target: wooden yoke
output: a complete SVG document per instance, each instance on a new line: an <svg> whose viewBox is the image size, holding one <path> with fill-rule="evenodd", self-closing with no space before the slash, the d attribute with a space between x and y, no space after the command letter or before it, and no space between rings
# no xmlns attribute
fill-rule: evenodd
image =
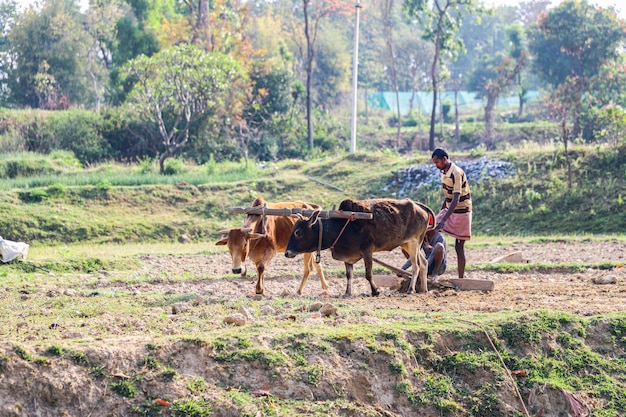
<svg viewBox="0 0 626 417"><path fill-rule="evenodd" d="M315 210L311 209L293 208L277 208L255 207L230 207L226 209L230 213L245 214L264 215L287 216L295 216L299 214L303 216L310 217ZM373 214L365 212L355 212L336 210L322 210L319 215L320 218L338 218L347 219L351 217L356 220L369 220L373 219Z"/></svg>

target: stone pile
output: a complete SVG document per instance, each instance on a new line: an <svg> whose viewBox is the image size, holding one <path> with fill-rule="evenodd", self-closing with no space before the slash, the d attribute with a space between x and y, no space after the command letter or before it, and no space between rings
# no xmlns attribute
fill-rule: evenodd
<svg viewBox="0 0 626 417"><path fill-rule="evenodd" d="M439 170L432 164L427 164L423 165L415 165L404 169L400 169L392 173L392 178L383 189L386 194L398 198L403 198L415 195L415 192L422 187L437 188L441 186L441 182ZM515 168L513 164L508 162L482 157L475 160L467 160L453 161L464 170L471 185L482 182L487 179L501 179L509 177L515 174Z"/></svg>

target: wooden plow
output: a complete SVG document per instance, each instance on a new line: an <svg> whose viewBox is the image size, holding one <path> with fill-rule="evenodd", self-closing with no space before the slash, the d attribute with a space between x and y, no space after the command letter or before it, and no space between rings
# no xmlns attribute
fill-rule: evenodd
<svg viewBox="0 0 626 417"><path fill-rule="evenodd" d="M230 207L226 209L230 213L243 214L262 215L263 229L265 233L265 216L269 215L278 216L295 216L300 215L308 217L312 215L315 210L311 209L293 208L268 208L265 206L257 206L253 207ZM439 288L441 289L450 288L463 291L469 290L490 291L494 289L494 282L489 280L463 279L447 278L441 278L435 282L428 282L429 289ZM394 288L399 280L403 280L404 284L408 284L412 275L411 273L400 268L394 266L374 257L373 261L395 273L396 276L379 275L374 275L373 278L379 286ZM356 212L336 210L322 210L318 216L325 219L334 218L361 220L373 220L373 214L364 212ZM397 274L400 274L403 278L397 277Z"/></svg>
<svg viewBox="0 0 626 417"><path fill-rule="evenodd" d="M293 208L269 208L262 206L255 207L249 207L245 208L241 207L231 207L226 210L230 213L247 214L257 215L294 216L301 215L307 217L311 216L315 210L311 209ZM328 219L329 218L340 218L345 219L352 218L356 220L369 220L373 219L373 213L333 210L322 210L319 215L320 218Z"/></svg>

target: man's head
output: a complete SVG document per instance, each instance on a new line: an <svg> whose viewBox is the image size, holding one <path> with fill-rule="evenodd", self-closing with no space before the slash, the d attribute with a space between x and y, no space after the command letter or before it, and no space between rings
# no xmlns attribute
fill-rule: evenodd
<svg viewBox="0 0 626 417"><path fill-rule="evenodd" d="M431 157L433 162L439 170L445 170L448 166L448 161L449 157L447 151L441 148L436 148L433 152Z"/></svg>

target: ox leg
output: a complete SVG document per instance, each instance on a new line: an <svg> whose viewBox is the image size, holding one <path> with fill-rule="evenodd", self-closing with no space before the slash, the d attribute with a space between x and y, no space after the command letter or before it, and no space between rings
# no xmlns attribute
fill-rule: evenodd
<svg viewBox="0 0 626 417"><path fill-rule="evenodd" d="M256 263L257 275L256 294L264 294L264 279L265 265L269 264L270 260L273 258L274 254L271 250L265 252L263 257L260 261Z"/></svg>
<svg viewBox="0 0 626 417"><path fill-rule="evenodd" d="M345 264L346 274L347 283L346 290L344 297L350 297L351 295L352 288L353 268L353 264L350 264L346 262Z"/></svg>
<svg viewBox="0 0 626 417"><path fill-rule="evenodd" d="M311 271L312 254L310 253L304 253L303 257L304 271L302 279L299 287L296 293L300 296L302 295L304 287L307 281Z"/></svg>
<svg viewBox="0 0 626 417"><path fill-rule="evenodd" d="M306 253L303 255L304 263L304 274L299 288L297 292L298 295L302 295L304 287L307 281L313 266L316 270L324 293L328 293L328 285L325 279L323 271L320 265L314 262L313 255L312 253Z"/></svg>
<svg viewBox="0 0 626 417"><path fill-rule="evenodd" d="M371 252L363 257L365 268L365 274L366 278L370 285L371 289L371 296L379 296L379 291L372 277L373 262Z"/></svg>
<svg viewBox="0 0 626 417"><path fill-rule="evenodd" d="M321 265L314 261L313 256L313 254L311 254L311 262L314 267L315 268L320 281L320 283L324 293L327 294L329 289L329 287L325 278L325 276L322 268Z"/></svg>
<svg viewBox="0 0 626 417"><path fill-rule="evenodd" d="M412 243L403 248L409 254L412 267L412 274L409 286L407 290L407 294L412 294L414 290L421 292L427 292L427 283L426 278L427 270L425 269L427 262L421 247ZM419 288L418 290L417 285L417 279L420 279Z"/></svg>
<svg viewBox="0 0 626 417"><path fill-rule="evenodd" d="M419 293L428 293L427 280L427 272L428 260L426 259L424 251L420 248L417 252L419 261L419 270L420 288Z"/></svg>

